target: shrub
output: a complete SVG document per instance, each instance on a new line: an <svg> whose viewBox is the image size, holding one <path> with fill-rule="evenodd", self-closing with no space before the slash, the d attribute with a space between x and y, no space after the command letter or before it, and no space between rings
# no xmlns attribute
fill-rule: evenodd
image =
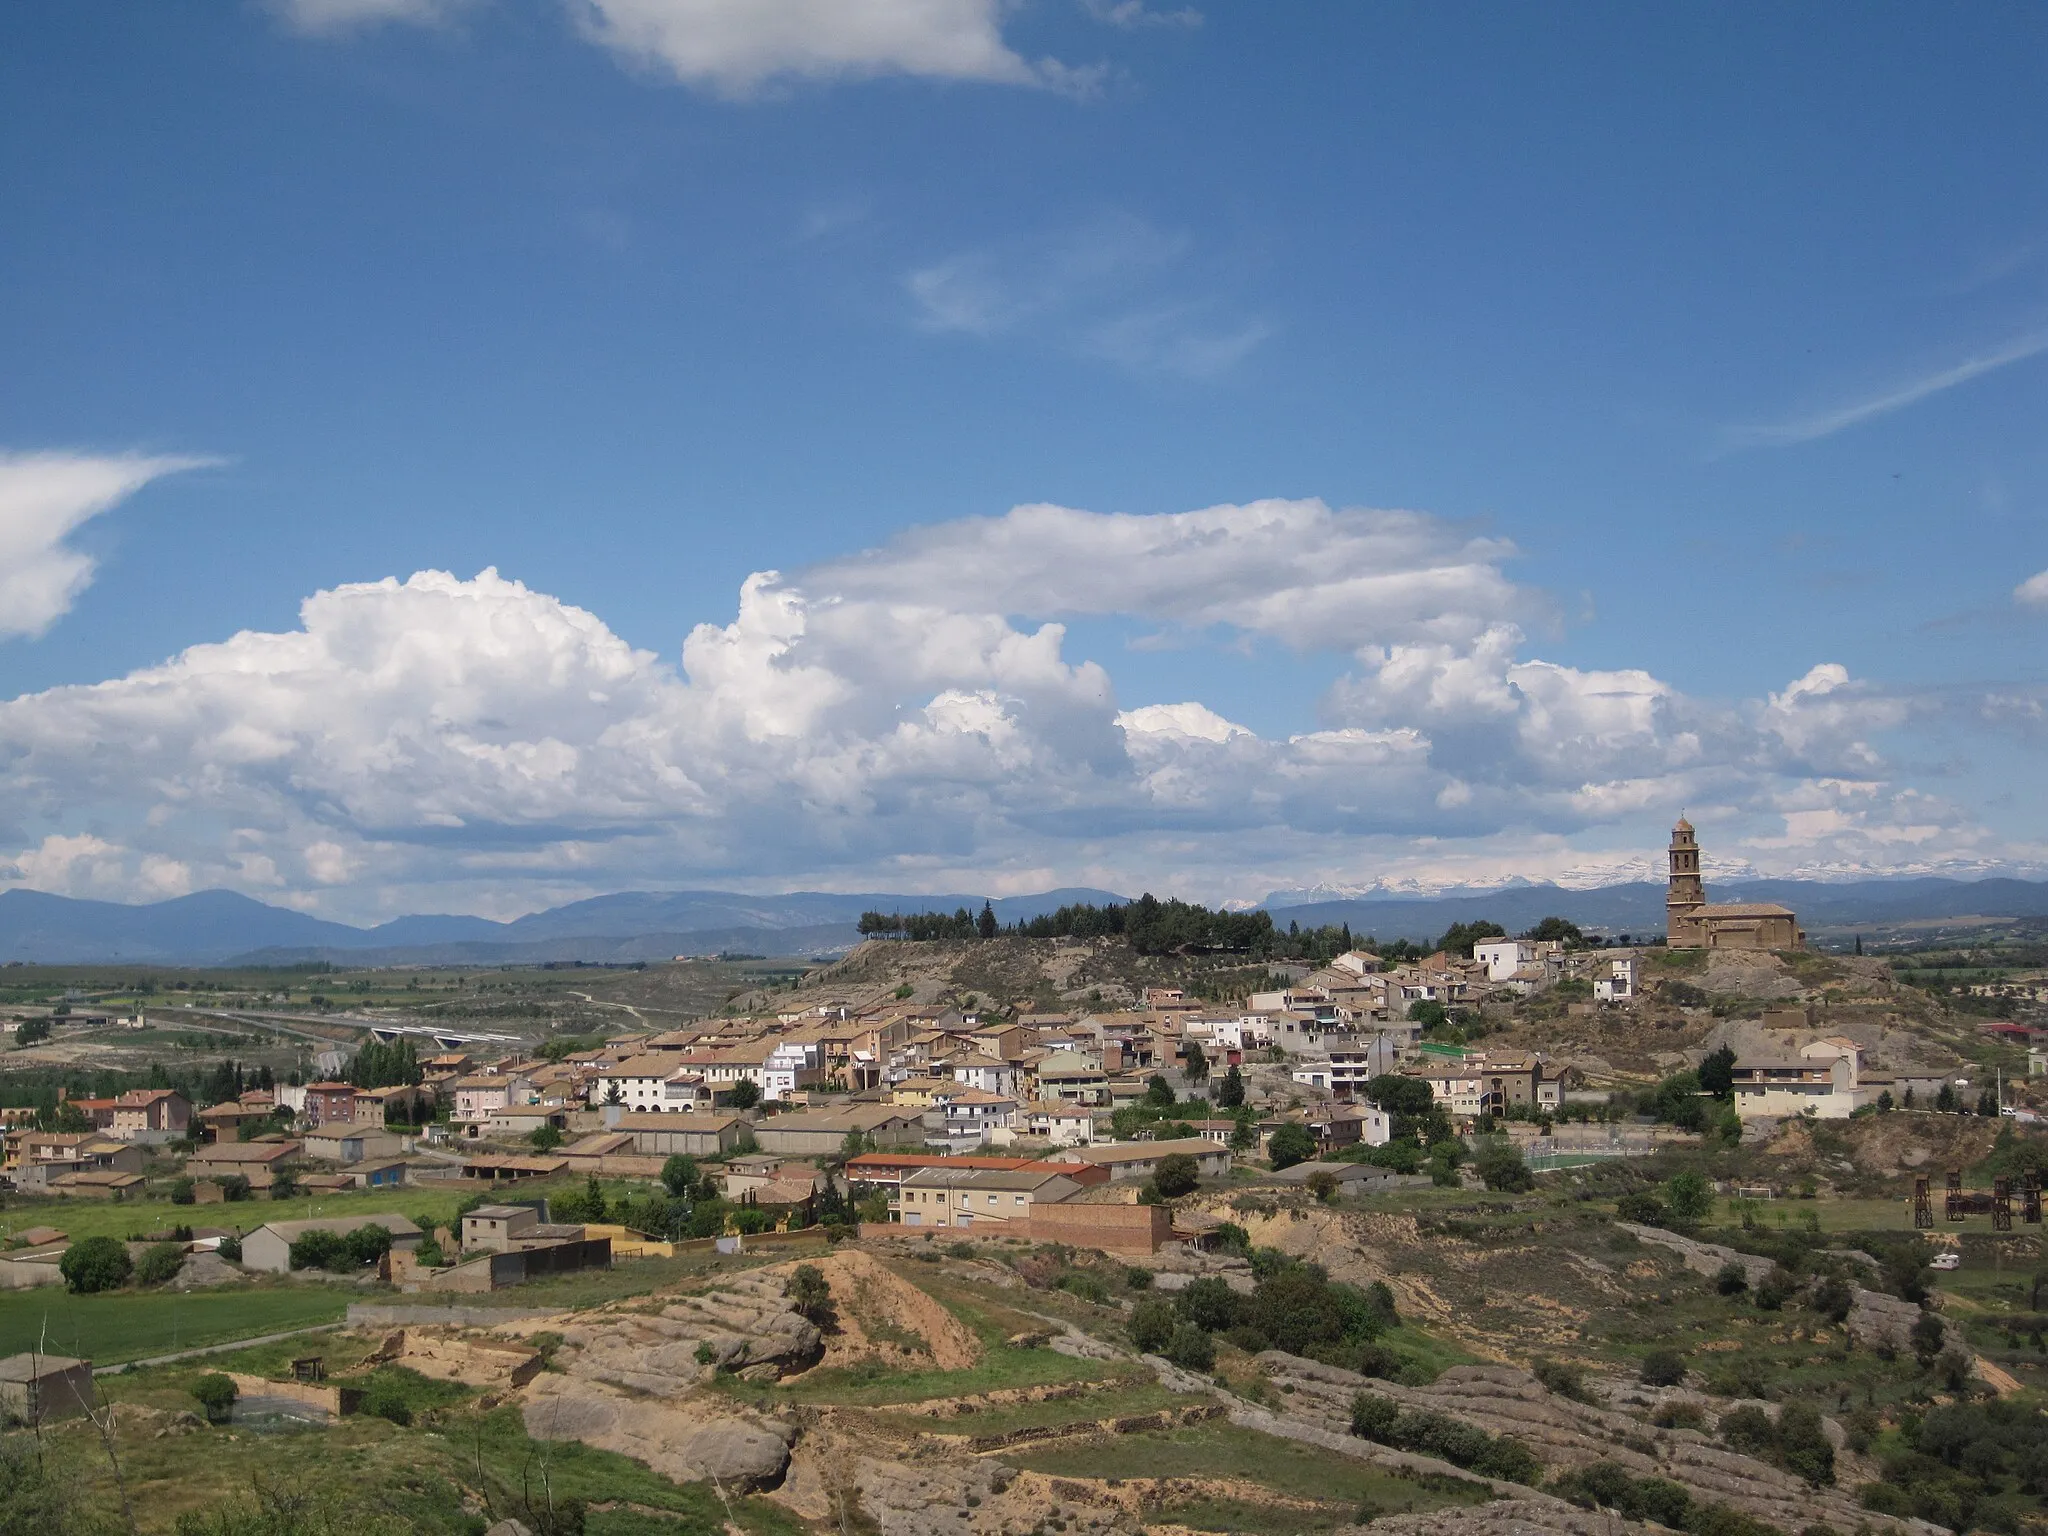
<svg viewBox="0 0 2048 1536"><path fill-rule="evenodd" d="M1106 1305L1112 1300L1109 1286L1098 1276L1085 1270L1070 1270L1056 1281L1056 1287L1080 1298L1099 1305Z"/></svg>
<svg viewBox="0 0 2048 1536"><path fill-rule="evenodd" d="M1813 1487L1832 1485L1835 1481L1833 1444L1826 1435L1819 1410L1809 1402L1791 1401L1781 1408L1776 1428L1775 1461L1785 1470L1803 1478Z"/></svg>
<svg viewBox="0 0 2048 1536"><path fill-rule="evenodd" d="M92 1294L121 1287L130 1277L133 1267L125 1245L115 1238L102 1236L82 1239L69 1245L59 1263L59 1269L69 1290L75 1294Z"/></svg>
<svg viewBox="0 0 2048 1536"><path fill-rule="evenodd" d="M1570 1363L1540 1358L1532 1367L1533 1373L1546 1388L1557 1395L1581 1402L1592 1401L1585 1385L1583 1369Z"/></svg>
<svg viewBox="0 0 2048 1536"><path fill-rule="evenodd" d="M1679 1352L1669 1349L1657 1349L1646 1353L1641 1364L1640 1378L1644 1384L1656 1387L1676 1386L1683 1382L1687 1373L1685 1359Z"/></svg>
<svg viewBox="0 0 2048 1536"><path fill-rule="evenodd" d="M190 1205L195 1203L195 1181L189 1177L180 1177L172 1183L170 1190L171 1203L178 1205Z"/></svg>
<svg viewBox="0 0 2048 1536"><path fill-rule="evenodd" d="M247 1177L240 1175L231 1175L217 1180L225 1202L244 1202L251 1197L252 1187Z"/></svg>
<svg viewBox="0 0 2048 1536"><path fill-rule="evenodd" d="M200 1375L190 1386L189 1391L200 1404L208 1421L217 1423L229 1417L240 1391L230 1376L214 1373Z"/></svg>
<svg viewBox="0 0 2048 1536"><path fill-rule="evenodd" d="M1780 1264L1770 1272L1756 1289L1753 1300L1759 1309L1777 1311L1800 1290L1799 1279Z"/></svg>
<svg viewBox="0 0 2048 1536"><path fill-rule="evenodd" d="M798 1314L815 1323L821 1323L829 1317L831 1310L831 1288L826 1276L816 1265L799 1263L784 1285L784 1295Z"/></svg>
<svg viewBox="0 0 2048 1536"><path fill-rule="evenodd" d="M1714 1198L1710 1183L1700 1171L1689 1169L1675 1174L1665 1185L1665 1200L1673 1227L1689 1230L1702 1224L1712 1213Z"/></svg>
<svg viewBox="0 0 2048 1536"><path fill-rule="evenodd" d="M1910 1333L1910 1343L1916 1356L1923 1368L1930 1364L1942 1349L1946 1338L1946 1331L1939 1316L1931 1312L1924 1312L1916 1322Z"/></svg>
<svg viewBox="0 0 2048 1536"><path fill-rule="evenodd" d="M1809 1298L1809 1304L1813 1310L1838 1325L1845 1321L1853 1306L1853 1291L1849 1284L1839 1276L1828 1276L1815 1283Z"/></svg>
<svg viewBox="0 0 2048 1536"><path fill-rule="evenodd" d="M1155 1169L1152 1180L1161 1196L1170 1199L1192 1193L1199 1185L1199 1168L1194 1158L1187 1153L1171 1153L1160 1160Z"/></svg>
<svg viewBox="0 0 2048 1536"><path fill-rule="evenodd" d="M217 1251L221 1258L230 1262L240 1263L242 1258L242 1244L239 1235L229 1234L219 1240Z"/></svg>
<svg viewBox="0 0 2048 1536"><path fill-rule="evenodd" d="M306 1231L293 1241L288 1251L288 1263L293 1270L319 1268L334 1273L348 1273L379 1261L392 1247L392 1235L388 1229L373 1222L346 1232L318 1229Z"/></svg>
<svg viewBox="0 0 2048 1536"><path fill-rule="evenodd" d="M1173 1364L1189 1371L1206 1372L1213 1368L1216 1354L1213 1341L1207 1332L1191 1324L1183 1322L1176 1324L1164 1350L1165 1357Z"/></svg>
<svg viewBox="0 0 2048 1536"><path fill-rule="evenodd" d="M1337 1176L1326 1169L1319 1169L1310 1175L1306 1183L1306 1189L1321 1203L1327 1203L1338 1193L1340 1186Z"/></svg>
<svg viewBox="0 0 2048 1536"><path fill-rule="evenodd" d="M360 1403L360 1412L382 1418L396 1425L404 1426L411 1425L413 1418L412 1406L404 1389L384 1372L380 1371L373 1374Z"/></svg>
<svg viewBox="0 0 2048 1536"><path fill-rule="evenodd" d="M1636 1191L1622 1196L1617 1202L1616 1213L1619 1219L1640 1225L1663 1226L1668 1214L1662 1201L1648 1191Z"/></svg>
<svg viewBox="0 0 2048 1536"><path fill-rule="evenodd" d="M1738 1262L1731 1260L1720 1268L1715 1277L1716 1291L1725 1296L1738 1295L1748 1289L1747 1270Z"/></svg>
<svg viewBox="0 0 2048 1536"><path fill-rule="evenodd" d="M1495 1437L1436 1411L1403 1411L1393 1400L1362 1391L1352 1399L1351 1426L1352 1434L1401 1449L1437 1457L1487 1476L1534 1484L1541 1476L1541 1465L1527 1447L1510 1436Z"/></svg>
<svg viewBox="0 0 2048 1536"><path fill-rule="evenodd" d="M269 1197L276 1201L290 1200L298 1194L297 1175L290 1170L280 1169L274 1175L269 1190Z"/></svg>
<svg viewBox="0 0 2048 1536"><path fill-rule="evenodd" d="M1289 1122L1275 1130L1268 1143L1268 1154L1273 1169L1278 1171L1312 1159L1316 1156L1317 1148L1314 1136L1305 1126Z"/></svg>
<svg viewBox="0 0 2048 1536"><path fill-rule="evenodd" d="M1169 1343L1178 1320L1174 1305L1161 1297L1148 1297L1135 1304L1126 1326L1134 1346L1142 1353L1155 1354L1161 1352Z"/></svg>
<svg viewBox="0 0 2048 1536"><path fill-rule="evenodd" d="M1717 1365L1707 1378L1707 1390L1718 1396L1741 1398L1761 1397L1767 1391L1769 1377L1765 1363L1753 1357L1736 1356Z"/></svg>
<svg viewBox="0 0 2048 1536"><path fill-rule="evenodd" d="M1501 1192L1525 1192L1534 1188L1534 1180L1519 1149L1512 1142L1496 1141L1483 1146L1475 1160L1475 1168L1488 1189Z"/></svg>
<svg viewBox="0 0 2048 1536"><path fill-rule="evenodd" d="M1140 1266L1126 1266L1124 1274L1126 1287L1133 1290L1149 1290L1154 1282L1153 1272Z"/></svg>
<svg viewBox="0 0 2048 1536"><path fill-rule="evenodd" d="M184 1244L176 1241L167 1241L151 1245L145 1252L135 1268L135 1277L138 1283L151 1286L160 1285L176 1277L184 1264L185 1256Z"/></svg>
<svg viewBox="0 0 2048 1536"><path fill-rule="evenodd" d="M1179 1318L1208 1332L1228 1330L1242 1319L1246 1310L1244 1300L1219 1277L1207 1276L1195 1280L1179 1292L1174 1305Z"/></svg>
<svg viewBox="0 0 2048 1536"><path fill-rule="evenodd" d="M1777 1428L1767 1413L1759 1407L1747 1405L1735 1409L1721 1416L1717 1428L1720 1439L1733 1450L1761 1459L1769 1460L1777 1444Z"/></svg>

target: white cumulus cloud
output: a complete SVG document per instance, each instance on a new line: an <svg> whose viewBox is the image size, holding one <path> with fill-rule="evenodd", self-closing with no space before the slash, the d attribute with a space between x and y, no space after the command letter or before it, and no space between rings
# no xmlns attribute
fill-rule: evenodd
<svg viewBox="0 0 2048 1536"><path fill-rule="evenodd" d="M2014 590L2014 600L2027 605L2048 607L2048 570L2044 570L2021 582Z"/></svg>
<svg viewBox="0 0 2048 1536"><path fill-rule="evenodd" d="M305 600L296 630L241 633L118 678L0 701L0 879L54 890L162 892L221 883L339 911L516 909L637 884L689 880L969 888L1028 878L1238 894L1329 867L1337 849L1380 868L1449 868L1534 850L1557 869L1582 863L1581 834L1662 824L1676 806L1726 807L1803 857L1970 846L1967 819L1896 784L1880 743L1921 708L1823 662L1762 700L1698 701L1640 668L1574 668L1532 656L1515 615L1542 615L1547 604L1507 575L1511 544L1424 514L1273 500L1138 517L1040 505L915 530L853 557L747 578L730 619L691 628L675 661L630 646L595 615L488 569L467 580L442 571L336 587ZM1187 656L1248 641L1350 658L1314 728L1262 735L1201 698L1198 658L1179 697L1125 704L1100 661L1071 654L1067 618L1128 617L1188 636Z"/></svg>

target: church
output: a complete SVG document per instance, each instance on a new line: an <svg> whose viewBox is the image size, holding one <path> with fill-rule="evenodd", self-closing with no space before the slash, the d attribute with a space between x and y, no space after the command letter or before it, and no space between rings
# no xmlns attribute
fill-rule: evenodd
<svg viewBox="0 0 2048 1536"><path fill-rule="evenodd" d="M1768 903L1708 904L1700 871L1701 852L1692 825L1682 816L1674 828L1669 849L1669 883L1667 899L1667 946L1673 949L1786 950L1804 948L1804 936L1791 909Z"/></svg>

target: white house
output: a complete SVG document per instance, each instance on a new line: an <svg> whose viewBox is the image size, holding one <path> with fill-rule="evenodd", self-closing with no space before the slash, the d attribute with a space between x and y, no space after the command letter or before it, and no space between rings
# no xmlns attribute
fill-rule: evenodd
<svg viewBox="0 0 2048 1536"><path fill-rule="evenodd" d="M597 1070L589 1084L591 1105L620 1104L630 1113L670 1113L689 1112L710 1107L710 1093L702 1075L676 1065L676 1054L664 1052L637 1056Z"/></svg>
<svg viewBox="0 0 2048 1536"><path fill-rule="evenodd" d="M1533 941L1507 938L1481 940L1473 945L1474 961L1485 967L1489 982L1502 983L1514 976L1515 972L1535 959L1535 945Z"/></svg>
<svg viewBox="0 0 2048 1536"><path fill-rule="evenodd" d="M951 1076L960 1084L992 1094L1014 1095L1017 1089L1017 1070L1014 1064L990 1057L963 1054L950 1059Z"/></svg>
<svg viewBox="0 0 2048 1536"><path fill-rule="evenodd" d="M1853 1054L1837 1054L1830 1057L1802 1057L1786 1060L1756 1059L1738 1062L1733 1070L1734 1108L1742 1118L1785 1117L1812 1112L1817 1118L1847 1119L1858 1105L1858 1062Z"/></svg>
<svg viewBox="0 0 2048 1536"><path fill-rule="evenodd" d="M1055 1146L1074 1146L1091 1145L1095 1140L1095 1112L1087 1105L1056 1101L1037 1101L1020 1106L1011 1126L991 1131L991 1142L1002 1147L1020 1140L1046 1141Z"/></svg>
<svg viewBox="0 0 2048 1536"><path fill-rule="evenodd" d="M1594 982L1595 999L1605 1001L1622 1001L1632 999L1638 995L1640 984L1640 961L1632 955L1610 961L1610 974L1606 977L1596 978Z"/></svg>
<svg viewBox="0 0 2048 1536"><path fill-rule="evenodd" d="M1387 1032L1368 1036L1331 1033L1322 1037L1322 1056L1305 1059L1289 1073L1295 1082L1342 1097L1354 1097L1374 1078L1393 1070L1403 1053L1400 1038Z"/></svg>
<svg viewBox="0 0 2048 1536"><path fill-rule="evenodd" d="M949 1150L956 1152L971 1152L987 1144L997 1130L1014 1128L1019 1106L1013 1097L970 1087L957 1087L933 1094L933 1105L943 1116L943 1129L940 1134Z"/></svg>

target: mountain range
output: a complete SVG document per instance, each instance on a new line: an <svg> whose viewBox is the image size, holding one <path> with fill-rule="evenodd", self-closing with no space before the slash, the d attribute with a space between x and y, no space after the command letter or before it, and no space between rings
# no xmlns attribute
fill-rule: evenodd
<svg viewBox="0 0 2048 1536"><path fill-rule="evenodd" d="M292 964L323 960L359 965L511 964L553 960L620 962L735 951L804 956L857 943L857 920L864 911L980 910L984 896L804 892L759 896L717 891L633 892L596 897L502 922L474 916L409 914L366 929L275 907L233 892L215 889L146 905L90 901L14 888L0 893L0 961ZM1079 902L1103 903L1124 900L1111 892L1078 887L992 901L996 915L1006 925Z"/></svg>
<svg viewBox="0 0 2048 1536"><path fill-rule="evenodd" d="M626 962L725 952L804 956L845 949L855 943L862 911L980 910L982 896L799 892L764 896L715 891L629 892L592 898L503 922L472 916L411 914L365 929L274 906L216 889L146 905L91 901L19 889L0 892L0 959L43 963L290 964L324 961L352 965L526 964L547 961ZM1427 941L1454 923L1486 919L1518 932L1553 914L1606 933L1655 934L1663 929L1664 885L1640 881L1583 888L1527 883L1427 896L1380 896L1266 903L1280 924L1348 924L1356 935ZM1859 881L1716 880L1709 893L1717 901L1779 902L1796 910L1809 933L1973 917L2048 917L2048 882L1998 878L1969 881L1926 877ZM1076 902L1106 903L1128 899L1100 889L1071 888L992 901L998 919L1007 925Z"/></svg>

